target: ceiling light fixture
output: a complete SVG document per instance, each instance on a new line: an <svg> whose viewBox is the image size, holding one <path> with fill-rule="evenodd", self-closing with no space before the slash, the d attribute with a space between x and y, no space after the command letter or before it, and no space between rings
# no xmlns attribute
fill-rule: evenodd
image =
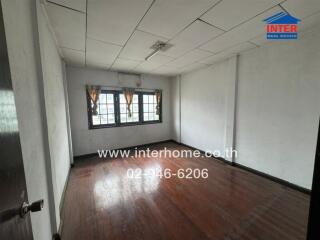
<svg viewBox="0 0 320 240"><path fill-rule="evenodd" d="M150 49L154 49L153 50L145 59L146 61L153 57L155 55L160 51L165 51L174 45L170 44L160 41L158 41L150 47L152 48Z"/></svg>

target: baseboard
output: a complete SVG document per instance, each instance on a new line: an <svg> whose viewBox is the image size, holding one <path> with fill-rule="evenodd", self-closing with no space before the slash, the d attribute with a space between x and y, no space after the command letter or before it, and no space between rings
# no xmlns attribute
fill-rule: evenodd
<svg viewBox="0 0 320 240"><path fill-rule="evenodd" d="M311 190L308 189L297 185L287 181L273 176L268 174L254 169L243 165L238 163L231 162L223 158L219 157L211 157L214 159L224 162L224 163L237 168L241 169L268 179L274 182L278 183L282 185L298 191L307 194L311 195ZM197 150L203 154L206 152L186 144L177 142L178 141L172 140L172 142L174 142L180 145L190 148L194 150Z"/></svg>
<svg viewBox="0 0 320 240"><path fill-rule="evenodd" d="M59 207L59 211L61 215L61 213L62 207L65 200L65 195L66 191L70 176L71 168L71 167L70 165L68 172L65 184L64 185L63 191L61 197Z"/></svg>
<svg viewBox="0 0 320 240"><path fill-rule="evenodd" d="M64 223L62 218L61 217L62 212L62 208L64 204L65 200L65 196L68 183L69 183L71 169L71 165L68 171L68 174L66 179L60 201L59 206L60 223L58 229L58 233L55 233L53 236L53 240L59 240L61 239L61 235L63 227L63 223Z"/></svg>
<svg viewBox="0 0 320 240"><path fill-rule="evenodd" d="M307 194L311 195L311 190L308 189L297 185L287 181L273 176L268 174L251 168L240 164L238 163L234 163L233 165L241 169L252 173L268 179L273 181L290 188L301 192Z"/></svg>
<svg viewBox="0 0 320 240"><path fill-rule="evenodd" d="M149 147L150 146L164 143L173 142L173 140L169 139L167 140L166 140L144 144L132 146L121 148L109 149L112 150L131 150L137 148ZM75 161L78 160L84 159L92 157L94 157L98 156L98 155L97 151L96 153L92 153L81 155L75 156L74 159Z"/></svg>

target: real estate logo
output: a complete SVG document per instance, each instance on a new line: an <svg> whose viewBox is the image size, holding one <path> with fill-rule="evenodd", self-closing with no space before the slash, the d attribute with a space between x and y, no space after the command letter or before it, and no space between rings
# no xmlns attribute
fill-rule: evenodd
<svg viewBox="0 0 320 240"><path fill-rule="evenodd" d="M297 39L298 37L298 24L301 20L298 19L292 16L285 12L281 12L263 20L267 24L266 27L266 38L272 40L280 40L284 39L288 40Z"/></svg>

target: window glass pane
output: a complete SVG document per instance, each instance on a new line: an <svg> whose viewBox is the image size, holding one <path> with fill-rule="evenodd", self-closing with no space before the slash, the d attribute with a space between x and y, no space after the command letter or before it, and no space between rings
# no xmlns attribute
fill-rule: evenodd
<svg viewBox="0 0 320 240"><path fill-rule="evenodd" d="M120 113L126 113L127 109L127 104L120 104Z"/></svg>
<svg viewBox="0 0 320 240"><path fill-rule="evenodd" d="M105 104L100 104L100 114L107 114L107 105Z"/></svg>
<svg viewBox="0 0 320 240"><path fill-rule="evenodd" d="M131 116L132 117L127 116L127 122L132 122L133 121L133 117Z"/></svg>
<svg viewBox="0 0 320 240"><path fill-rule="evenodd" d="M120 119L121 123L125 123L126 121L126 114L120 114Z"/></svg>
<svg viewBox="0 0 320 240"><path fill-rule="evenodd" d="M143 95L143 103L148 103L148 95Z"/></svg>
<svg viewBox="0 0 320 240"><path fill-rule="evenodd" d="M114 112L114 105L112 104L108 104L107 107L108 114L113 114Z"/></svg>
<svg viewBox="0 0 320 240"><path fill-rule="evenodd" d="M154 111L154 104L149 104L149 113L155 112Z"/></svg>
<svg viewBox="0 0 320 240"><path fill-rule="evenodd" d="M92 116L92 121L93 125L100 125L100 115L94 115L96 116Z"/></svg>
<svg viewBox="0 0 320 240"><path fill-rule="evenodd" d="M107 94L107 103L114 103L114 94Z"/></svg>
<svg viewBox="0 0 320 240"><path fill-rule="evenodd" d="M159 120L159 115L154 115L154 120Z"/></svg>
<svg viewBox="0 0 320 240"><path fill-rule="evenodd" d="M137 113L133 113L133 120L134 122L138 122L139 120L139 114Z"/></svg>
<svg viewBox="0 0 320 240"><path fill-rule="evenodd" d="M154 114L153 113L149 113L149 120L154 120Z"/></svg>
<svg viewBox="0 0 320 240"><path fill-rule="evenodd" d="M133 112L137 112L135 113L139 112L139 105L137 104L133 104Z"/></svg>
<svg viewBox="0 0 320 240"><path fill-rule="evenodd" d="M124 95L125 94L121 94L120 93L119 98L120 103L126 103L126 101Z"/></svg>
<svg viewBox="0 0 320 240"><path fill-rule="evenodd" d="M108 114L108 124L114 124L115 122L114 114Z"/></svg>
<svg viewBox="0 0 320 240"><path fill-rule="evenodd" d="M148 121L149 119L148 113L144 113L144 121Z"/></svg>
<svg viewBox="0 0 320 240"><path fill-rule="evenodd" d="M148 112L148 104L143 104L143 110L144 112Z"/></svg>
<svg viewBox="0 0 320 240"><path fill-rule="evenodd" d="M101 124L108 124L107 117L107 115L101 115Z"/></svg>
<svg viewBox="0 0 320 240"><path fill-rule="evenodd" d="M133 99L133 103L138 103L138 95L136 94L134 94Z"/></svg>
<svg viewBox="0 0 320 240"><path fill-rule="evenodd" d="M106 94L101 93L99 96L99 101L100 103L104 103L105 105L106 101Z"/></svg>
<svg viewBox="0 0 320 240"><path fill-rule="evenodd" d="M153 102L154 98L153 95L149 95L149 103L153 103L154 101Z"/></svg>
<svg viewBox="0 0 320 240"><path fill-rule="evenodd" d="M153 103L156 103L156 95L153 95Z"/></svg>

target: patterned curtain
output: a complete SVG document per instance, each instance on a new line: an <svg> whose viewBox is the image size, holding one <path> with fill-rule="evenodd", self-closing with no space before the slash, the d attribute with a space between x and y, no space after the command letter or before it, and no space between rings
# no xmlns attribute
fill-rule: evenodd
<svg viewBox="0 0 320 240"><path fill-rule="evenodd" d="M97 104L101 90L102 89L98 86L87 86L87 92L89 97L93 104L92 108L91 108L93 116L94 115L98 115L97 107L99 106Z"/></svg>
<svg viewBox="0 0 320 240"><path fill-rule="evenodd" d="M130 107L132 103L133 97L135 90L130 88L124 88L123 91L123 93L125 97L127 105L128 113L128 117L131 117L132 116L131 109Z"/></svg>
<svg viewBox="0 0 320 240"><path fill-rule="evenodd" d="M162 92L161 90L156 90L155 93L157 106L156 104L156 114L159 115L160 115L160 104L161 100Z"/></svg>

